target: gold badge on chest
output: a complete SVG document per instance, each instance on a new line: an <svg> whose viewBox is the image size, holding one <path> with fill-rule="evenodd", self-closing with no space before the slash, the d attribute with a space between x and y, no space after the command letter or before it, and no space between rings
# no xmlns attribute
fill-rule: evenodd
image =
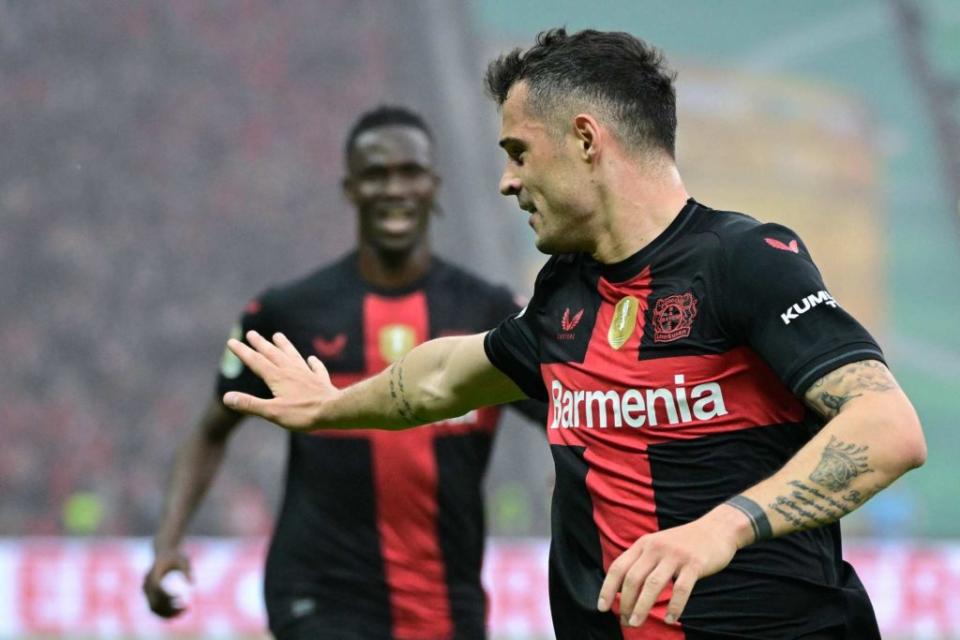
<svg viewBox="0 0 960 640"><path fill-rule="evenodd" d="M633 296L628 296L621 299L615 306L608 333L608 342L613 349L618 350L629 340L635 329L639 303L638 299Z"/></svg>
<svg viewBox="0 0 960 640"><path fill-rule="evenodd" d="M415 345L415 333L413 328L409 326L400 324L392 324L383 327L380 331L379 336L379 344L380 352L385 361L391 364L397 361L409 352Z"/></svg>

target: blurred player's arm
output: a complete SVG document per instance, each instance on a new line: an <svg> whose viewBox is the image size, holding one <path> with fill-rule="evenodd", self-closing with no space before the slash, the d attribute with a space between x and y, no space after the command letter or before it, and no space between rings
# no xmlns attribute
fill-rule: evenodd
<svg viewBox="0 0 960 640"><path fill-rule="evenodd" d="M180 546L187 526L209 488L222 463L229 437L244 416L224 407L218 398L213 398L197 423L178 450L165 496L163 512L153 542L154 560L144 579L143 588L151 610L163 617L172 617L182 612L161 586L162 578L171 571L178 570L191 577L189 560L181 551Z"/></svg>
<svg viewBox="0 0 960 640"><path fill-rule="evenodd" d="M401 359L379 374L343 389L336 389L321 361L312 355L306 361L283 334L275 334L272 342L253 331L246 334L250 346L238 340L229 340L228 346L248 368L262 378L275 396L269 400L238 392L229 392L224 397L224 404L235 411L261 416L290 430L307 431L322 428L371 428L402 429L459 416L475 408L520 400L527 397L510 379L491 364L484 350L484 334L438 338L417 346Z"/></svg>

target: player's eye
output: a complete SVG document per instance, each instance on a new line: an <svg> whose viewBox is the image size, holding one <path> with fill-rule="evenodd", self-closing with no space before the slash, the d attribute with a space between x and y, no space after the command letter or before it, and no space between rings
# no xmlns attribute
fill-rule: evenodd
<svg viewBox="0 0 960 640"><path fill-rule="evenodd" d="M386 169L382 167L371 167L362 171L359 176L360 179L369 182L386 180L388 173Z"/></svg>
<svg viewBox="0 0 960 640"><path fill-rule="evenodd" d="M418 164L414 164L405 164L398 168L397 171L402 177L409 179L415 179L427 175L428 171L422 166Z"/></svg>

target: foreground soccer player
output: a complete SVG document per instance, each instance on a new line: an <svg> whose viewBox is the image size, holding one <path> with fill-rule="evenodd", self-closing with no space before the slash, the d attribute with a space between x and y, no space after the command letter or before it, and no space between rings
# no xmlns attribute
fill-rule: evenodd
<svg viewBox="0 0 960 640"><path fill-rule="evenodd" d="M285 496L267 560L265 594L271 630L278 639L485 638L486 598L479 580L485 532L481 488L500 409L484 408L421 431L291 434ZM292 284L272 288L248 306L241 321L243 330L283 331L305 352L324 355L334 380L345 385L380 371L422 341L440 335L473 333L493 326L519 308L512 295L430 255L428 228L438 181L433 169L431 135L421 117L403 108L380 108L361 116L347 138L345 192L357 210L359 249ZM230 434L244 416L224 408L217 397L178 454L164 511L154 542L155 560L143 584L152 610L166 618L180 612L159 583L173 569L190 570L180 547L184 530L221 463ZM266 394L267 388L229 352L222 362L218 390ZM543 425L545 405L530 402L523 408Z"/></svg>
<svg viewBox="0 0 960 640"><path fill-rule="evenodd" d="M376 377L348 388L336 388L318 359L304 360L284 336L248 335L253 349L235 340L228 346L271 387L272 400L231 392L223 400L236 410L261 415L291 430L376 425L397 429L461 414L474 407L528 396L550 401L548 432L556 466L550 596L557 638L858 638L879 638L872 607L854 570L842 560L838 520L926 458L925 443L916 413L886 367L877 343L829 294L804 244L788 229L737 213L714 210L688 197L674 160L675 92L659 53L628 34L555 30L541 34L535 47L510 53L489 65L486 85L502 111L501 145L509 157L500 188L528 213L538 249L553 255L540 274L529 307L487 334L429 341Z"/></svg>

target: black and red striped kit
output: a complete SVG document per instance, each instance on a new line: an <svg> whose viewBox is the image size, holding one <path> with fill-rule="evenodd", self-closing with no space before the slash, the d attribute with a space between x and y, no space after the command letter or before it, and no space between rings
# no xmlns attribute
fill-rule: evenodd
<svg viewBox="0 0 960 640"><path fill-rule="evenodd" d="M309 637L344 639L357 638L439 639L485 638L486 596L479 582L485 531L481 488L500 409L484 408L448 422L400 432L375 430L321 431L310 434L291 433L285 495L267 559L265 593L271 629L276 633L306 617L311 621ZM269 290L250 304L242 317L242 331L256 330L266 336L281 330L305 356L315 354L325 363L335 384L341 387L381 371L416 344L440 336L478 333L492 327L520 308L509 293L434 257L426 276L406 289L379 290L360 278L355 252L297 282ZM270 398L269 389L237 360L225 358L219 378L219 393L236 389Z"/></svg>
<svg viewBox="0 0 960 640"><path fill-rule="evenodd" d="M805 247L791 230L737 213L716 211L691 200L659 238L623 262L606 266L583 254L554 255L540 272L530 305L486 335L487 357L532 397L549 400L548 433L556 468L550 572L550 599L558 639L793 638L820 631L816 637L879 638L871 605L855 572L842 559L838 524L755 544L738 552L727 570L698 582L678 626L662 622L671 591L666 589L642 628L620 627L618 605L604 615L595 610L600 587L609 564L643 535L691 521L777 471L824 424L800 400L810 384L843 364L884 357L873 338L831 297Z"/></svg>

